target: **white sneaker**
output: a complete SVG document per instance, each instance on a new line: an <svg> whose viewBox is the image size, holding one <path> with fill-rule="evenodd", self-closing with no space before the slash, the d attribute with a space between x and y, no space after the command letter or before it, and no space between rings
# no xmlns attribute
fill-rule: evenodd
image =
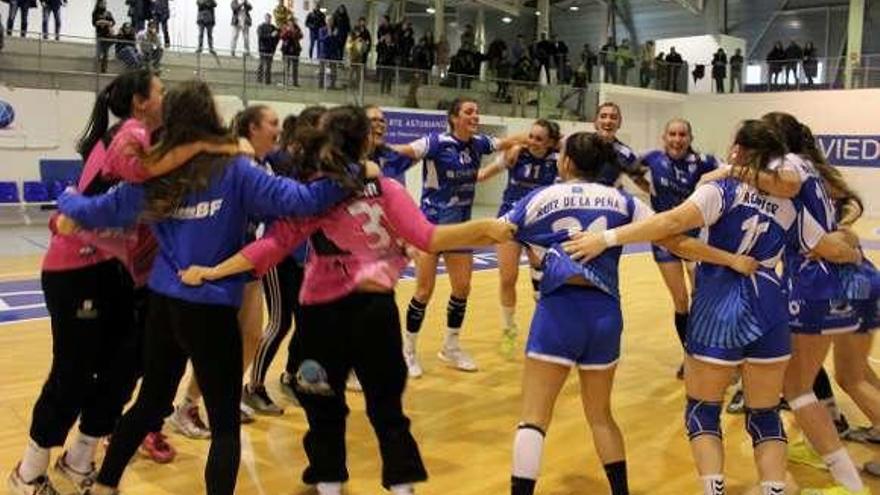
<svg viewBox="0 0 880 495"><path fill-rule="evenodd" d="M357 392L362 392L363 390L362 386L355 372L353 370L349 375L346 385L346 389L350 391Z"/></svg>
<svg viewBox="0 0 880 495"><path fill-rule="evenodd" d="M40 476L30 483L25 482L21 477L19 473L20 462L14 468L8 479L8 484L9 494L14 495L60 495L60 493L52 484L49 478L45 474Z"/></svg>
<svg viewBox="0 0 880 495"><path fill-rule="evenodd" d="M94 483L97 471L93 462L88 472L83 473L76 470L66 462L66 458L67 452L65 451L56 461L54 468L59 474L73 484L77 493L81 495L88 494L90 489Z"/></svg>
<svg viewBox="0 0 880 495"><path fill-rule="evenodd" d="M472 372L477 371L477 366L473 359L464 351L459 347L444 346L438 353L438 357L449 365L461 371Z"/></svg>
<svg viewBox="0 0 880 495"><path fill-rule="evenodd" d="M241 424L250 424L256 421L254 409L249 406L243 402L240 402L240 420Z"/></svg>
<svg viewBox="0 0 880 495"><path fill-rule="evenodd" d="M201 419L199 412L199 407L196 405L186 405L182 404L175 407L175 411L168 420L175 431L189 438L196 439L208 439L211 435L210 430Z"/></svg>
<svg viewBox="0 0 880 495"><path fill-rule="evenodd" d="M423 374L423 370L420 364L415 350L408 350L404 349L404 358L407 366L408 372L408 376L411 378L420 378Z"/></svg>

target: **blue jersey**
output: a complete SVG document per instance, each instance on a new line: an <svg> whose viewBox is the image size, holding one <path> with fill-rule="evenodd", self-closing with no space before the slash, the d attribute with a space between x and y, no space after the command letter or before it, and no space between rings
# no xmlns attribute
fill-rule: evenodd
<svg viewBox="0 0 880 495"><path fill-rule="evenodd" d="M469 210L473 203L477 175L482 156L495 152L497 142L494 138L481 134L476 135L468 142L461 141L450 133L432 133L410 144L419 159L424 158L423 183L421 206L423 210L453 207L465 207Z"/></svg>
<svg viewBox="0 0 880 495"><path fill-rule="evenodd" d="M572 277L581 276L601 290L619 299L618 276L618 264L622 250L620 246L608 249L601 255L586 263L574 262L560 246L573 233L584 231L599 232L646 218L652 214L650 208L641 201L625 192L604 185L577 181L556 184L534 191L518 202L504 218L517 226L517 240L534 250L543 260L543 276L540 287L542 294L547 294L561 287Z"/></svg>
<svg viewBox="0 0 880 495"><path fill-rule="evenodd" d="M613 147L617 157L617 164L612 164L608 163L604 164L599 174L598 181L603 184L611 186L616 184L622 172L630 173L636 171L638 167L638 157L634 151L628 146L615 138Z"/></svg>
<svg viewBox="0 0 880 495"><path fill-rule="evenodd" d="M774 269L782 255L790 232L797 218L798 207L795 201L766 195L750 185L729 178L699 186L689 200L699 208L704 218L706 240L711 246L733 253L751 256L760 263L760 269L752 277L745 277L726 267L705 263L700 264L697 271L696 285L689 323L689 338L702 345L724 348L742 348L788 321L787 302L783 285Z"/></svg>
<svg viewBox="0 0 880 495"><path fill-rule="evenodd" d="M248 217L312 216L321 213L346 197L348 193L331 181L324 179L304 185L289 179L274 177L255 167L247 157L237 157L211 180L205 189L188 194L177 209L168 217L151 226L160 247L149 281L150 289L168 296L198 303L240 306L245 275L229 277L194 287L183 285L177 272L192 265L213 266L235 254L244 246ZM135 224L145 203L144 186L124 183L102 196L88 197L66 194L58 199L59 210L86 228L124 227Z"/></svg>
<svg viewBox="0 0 880 495"><path fill-rule="evenodd" d="M810 260L806 255L815 248L824 235L837 229L834 207L826 191L821 177L811 163L794 154L790 154L785 156L784 165L793 169L800 174L802 185L797 197L800 207L797 220L796 234L791 237L786 247L784 265L784 275L790 290L790 298L794 300L832 300L845 299L845 292L839 273L840 265L823 260Z"/></svg>
<svg viewBox="0 0 880 495"><path fill-rule="evenodd" d="M689 152L682 159L673 159L665 151L655 150L645 155L641 161L650 170L651 206L655 211L660 212L671 210L683 203L694 191L703 175L717 168L717 162L712 155L705 155Z"/></svg>
<svg viewBox="0 0 880 495"><path fill-rule="evenodd" d="M549 152L545 157L535 157L524 147L520 152L515 163L508 170L508 176L507 185L503 194L503 203L512 204L518 201L537 188L550 185L556 181L558 152Z"/></svg>
<svg viewBox="0 0 880 495"><path fill-rule="evenodd" d="M378 164L384 176L392 178L405 186L405 172L413 165L414 161L408 157L397 152L387 146L382 146L374 151L370 159Z"/></svg>

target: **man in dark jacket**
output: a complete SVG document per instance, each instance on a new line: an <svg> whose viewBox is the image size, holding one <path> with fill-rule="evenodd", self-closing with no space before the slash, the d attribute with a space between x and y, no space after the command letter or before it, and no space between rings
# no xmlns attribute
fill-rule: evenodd
<svg viewBox="0 0 880 495"><path fill-rule="evenodd" d="M735 92L734 87L737 87L736 91L742 92L742 71L744 63L744 58L741 49L737 48L734 55L730 59L730 93Z"/></svg>
<svg viewBox="0 0 880 495"><path fill-rule="evenodd" d="M257 80L267 85L271 85L272 67L272 63L279 39L279 31L277 27L272 24L272 15L267 13L264 19L264 23L260 25L257 29L260 57L260 61L257 73Z"/></svg>
<svg viewBox="0 0 880 495"><path fill-rule="evenodd" d="M554 32L551 36L551 42L553 45L553 59L554 67L556 68L558 81L564 81L568 80L568 76L566 73L566 68L568 64L568 56L569 50L564 41L558 39L557 35Z"/></svg>
<svg viewBox="0 0 880 495"><path fill-rule="evenodd" d="M168 28L168 22L170 15L169 0L153 0L152 10L153 18L158 24L161 29L164 41L164 46L166 49L170 47L170 38Z"/></svg>
<svg viewBox="0 0 880 495"><path fill-rule="evenodd" d="M30 8L36 8L36 0L8 0L9 6L9 10L6 28L6 34L11 35L15 19L18 12L21 11L20 32L21 38L26 36L28 24L28 12Z"/></svg>
<svg viewBox="0 0 880 495"><path fill-rule="evenodd" d="M131 21L131 25L135 32L139 32L144 29L148 17L152 15L151 9L149 7L148 0L126 0L126 5L128 5L128 14Z"/></svg>
<svg viewBox="0 0 880 495"><path fill-rule="evenodd" d="M712 77L715 83L715 91L720 94L725 92L724 89L724 81L727 75L727 65L728 61L726 53L723 48L719 47L712 60Z"/></svg>
<svg viewBox="0 0 880 495"><path fill-rule="evenodd" d="M310 37L309 54L309 58L314 58L314 52L316 47L318 47L320 29L326 25L326 16L320 9L320 2L316 1L313 10L306 16L306 26L309 30Z"/></svg>
<svg viewBox="0 0 880 495"><path fill-rule="evenodd" d="M666 61L668 69L669 81L669 90L673 92L679 92L679 83L680 75L684 66L684 61L680 54L676 52L675 47L671 47L670 52L666 57Z"/></svg>
<svg viewBox="0 0 880 495"><path fill-rule="evenodd" d="M799 74L798 76L799 67L803 57L803 49L792 39L789 45L784 49L785 82L786 85L790 85L789 74L793 75L792 80L796 86L799 82Z"/></svg>
<svg viewBox="0 0 880 495"><path fill-rule="evenodd" d="M199 41L196 53L201 53L203 45L204 34L207 31L208 44L210 53L216 55L213 44L213 28L215 24L215 16L214 11L217 5L215 0L197 0L198 7L197 22L199 29Z"/></svg>
<svg viewBox="0 0 880 495"><path fill-rule="evenodd" d="M55 37L56 41L60 39L61 20L60 13L61 6L67 4L67 0L42 0L42 31L43 39L48 39L48 23L50 14L54 16L55 32Z"/></svg>

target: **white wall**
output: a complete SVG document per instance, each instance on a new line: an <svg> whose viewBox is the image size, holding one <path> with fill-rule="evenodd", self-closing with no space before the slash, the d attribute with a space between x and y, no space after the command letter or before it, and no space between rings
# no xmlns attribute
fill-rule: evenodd
<svg viewBox="0 0 880 495"><path fill-rule="evenodd" d="M744 39L723 35L705 35L680 38L657 39L655 43L656 54L662 52L668 55L671 47L675 47L676 50L688 64L688 92L693 93L712 93L714 86L714 82L711 77L711 64L712 58L719 48L723 48L729 58L734 54L736 49L741 49L744 57L746 53L746 43ZM704 78L694 83L691 73L697 64L702 64L706 66ZM728 82L730 73L728 68L728 75L726 79Z"/></svg>

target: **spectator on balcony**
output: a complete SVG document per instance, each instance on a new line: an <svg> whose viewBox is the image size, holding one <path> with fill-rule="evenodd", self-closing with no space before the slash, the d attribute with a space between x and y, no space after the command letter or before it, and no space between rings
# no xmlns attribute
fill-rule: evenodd
<svg viewBox="0 0 880 495"><path fill-rule="evenodd" d="M495 96L499 102L508 103L511 101L510 89L510 83L512 76L513 65L510 61L510 57L505 49L496 67L497 89Z"/></svg>
<svg viewBox="0 0 880 495"><path fill-rule="evenodd" d="M345 4L340 4L334 11L332 15L333 23L337 32L338 40L340 48L345 44L349 34L352 30L351 22Z"/></svg>
<svg viewBox="0 0 880 495"><path fill-rule="evenodd" d="M431 70L433 63L433 42L430 33L421 36L419 42L413 50L413 67L420 71L422 81L426 83L424 75Z"/></svg>
<svg viewBox="0 0 880 495"><path fill-rule="evenodd" d="M803 64L804 72L807 82L808 87L812 87L814 84L814 80L818 74L818 63L816 49L813 43L810 41L806 43L803 52Z"/></svg>
<svg viewBox="0 0 880 495"><path fill-rule="evenodd" d="M731 75L730 80L730 92L732 93L736 91L743 92L742 83L742 73L744 62L741 49L737 48L734 55L730 59L730 71ZM734 90L734 86L736 86L737 90Z"/></svg>
<svg viewBox="0 0 880 495"><path fill-rule="evenodd" d="M438 68L438 72L441 77L445 76L450 60L450 47L447 39L444 35L437 41L435 51L435 62Z"/></svg>
<svg viewBox="0 0 880 495"><path fill-rule="evenodd" d="M363 40L356 35L354 31L349 33L348 38L345 44L345 50L346 56L349 62L349 82L348 87L353 88L359 87L361 71L360 61L362 58L364 47Z"/></svg>
<svg viewBox="0 0 880 495"><path fill-rule="evenodd" d="M309 52L309 58L314 58L316 46L320 52L319 41L319 32L326 24L326 17L320 8L320 2L316 1L313 8L306 17L306 26L309 30L310 37Z"/></svg>
<svg viewBox="0 0 880 495"><path fill-rule="evenodd" d="M303 37L303 33L295 17L292 17L286 26L282 27L280 35L281 43L281 50L284 60L285 73L284 78L284 84L298 87L298 69L299 59L302 49L301 41Z"/></svg>
<svg viewBox="0 0 880 495"><path fill-rule="evenodd" d="M589 44L584 44L580 57L580 61L585 71L586 81L588 84L593 82L593 71L598 62L598 57Z"/></svg>
<svg viewBox="0 0 880 495"><path fill-rule="evenodd" d="M474 27L471 23L467 23L460 37L460 47L466 47L470 49L475 46L475 40L476 42Z"/></svg>
<svg viewBox="0 0 880 495"><path fill-rule="evenodd" d="M235 57L237 43L240 36L243 36L243 42L244 52L246 56L250 55L249 32L252 25L252 20L251 11L253 8L248 0L232 0L231 5L232 16L231 23L233 34L231 45L231 56Z"/></svg>
<svg viewBox="0 0 880 495"><path fill-rule="evenodd" d="M715 92L721 94L725 92L724 87L724 82L727 76L727 71L728 59L725 50L719 47L715 54L714 54L711 62L712 68L712 78L715 83Z"/></svg>
<svg viewBox="0 0 880 495"><path fill-rule="evenodd" d="M8 0L9 10L6 28L6 35L11 36L14 23L17 13L21 12L20 29L20 36L25 37L27 32L28 24L28 13L30 8L36 8L36 0Z"/></svg>
<svg viewBox="0 0 880 495"><path fill-rule="evenodd" d="M288 0L278 0L277 6L275 8L273 12L274 16L274 26L285 26L289 20L293 15L293 13L287 5Z"/></svg>
<svg viewBox="0 0 880 495"><path fill-rule="evenodd" d="M514 41L511 45L509 53L511 65L515 65L526 53L527 49L526 45L524 41L524 36L518 33Z"/></svg>
<svg viewBox="0 0 880 495"><path fill-rule="evenodd" d="M629 39L624 39L616 52L617 64L619 71L618 83L624 85L628 85L629 81L629 75L630 71L635 65L635 57L629 43Z"/></svg>
<svg viewBox="0 0 880 495"><path fill-rule="evenodd" d="M609 37L605 45L601 47L599 55L599 60L604 69L604 75L603 82L615 84L617 83L618 70L617 63L617 46L615 41L613 38Z"/></svg>
<svg viewBox="0 0 880 495"><path fill-rule="evenodd" d="M569 76L567 73L569 49L564 41L558 39L557 33L552 33L551 36L553 62L557 72L557 77L559 81L569 81Z"/></svg>
<svg viewBox="0 0 880 495"><path fill-rule="evenodd" d="M669 68L666 62L666 53L661 52L654 58L655 74L656 79L655 84L655 89L664 91L668 90L669 82Z"/></svg>
<svg viewBox="0 0 880 495"><path fill-rule="evenodd" d="M785 50L781 42L777 41L766 57L766 61L768 68L769 76L769 80L768 82L771 90L780 84L780 76L784 68Z"/></svg>
<svg viewBox="0 0 880 495"><path fill-rule="evenodd" d="M136 46L136 33L133 26L129 23L124 23L117 34L115 44L115 54L117 59L123 63L126 68L130 70L139 68L143 66L143 60Z"/></svg>
<svg viewBox="0 0 880 495"><path fill-rule="evenodd" d="M803 49L792 39L784 51L785 65L785 83L787 86L791 84L797 85L799 82L799 67L804 55ZM790 83L789 75L793 76Z"/></svg>
<svg viewBox="0 0 880 495"><path fill-rule="evenodd" d="M273 59L279 40L279 31L277 27L272 24L272 15L267 13L264 18L264 22L257 29L259 52L260 61L257 72L257 81L269 85L271 84L272 74L272 65Z"/></svg>
<svg viewBox="0 0 880 495"><path fill-rule="evenodd" d="M536 67L534 61L526 54L517 61L513 68L512 77L514 81L513 110L513 116L517 116L518 112L520 117L525 117L525 108L528 102L528 97L530 89L535 86L534 82L541 67Z"/></svg>
<svg viewBox="0 0 880 495"><path fill-rule="evenodd" d="M211 54L216 55L213 43L213 29L215 25L215 9L217 5L216 0L197 0L198 13L197 14L197 23L199 27L199 36L198 47L196 53L201 53L202 49L205 32L207 32L208 46Z"/></svg>
<svg viewBox="0 0 880 495"><path fill-rule="evenodd" d="M163 54L162 44L159 33L158 23L154 18L148 22L146 29L137 34L137 43L141 53L143 62L152 69L156 69L160 65Z"/></svg>
<svg viewBox="0 0 880 495"><path fill-rule="evenodd" d="M655 41L649 40L642 46L640 54L640 87L645 88L650 87L651 83L655 76L656 72L655 49Z"/></svg>
<svg viewBox="0 0 880 495"><path fill-rule="evenodd" d="M170 17L170 13L169 0L153 0L152 7L152 15L154 20L156 20L161 28L163 36L165 49L170 48L170 38L168 28L168 21Z"/></svg>
<svg viewBox="0 0 880 495"><path fill-rule="evenodd" d="M552 42L548 40L547 33L541 33L539 41L534 46L534 58L546 77L547 83L550 84L551 82L550 70L555 48Z"/></svg>
<svg viewBox="0 0 880 495"><path fill-rule="evenodd" d="M675 92L679 92L679 82L685 64L683 59L680 54L676 51L675 47L670 47L670 53L667 55L665 60L667 64L669 81L669 91Z"/></svg>
<svg viewBox="0 0 880 495"><path fill-rule="evenodd" d="M413 50L415 46L415 38L413 26L411 21L405 21L401 26L398 43L398 62L401 67L413 67Z"/></svg>
<svg viewBox="0 0 880 495"><path fill-rule="evenodd" d="M139 32L145 28L147 18L152 15L151 9L149 4L149 0L126 0L125 3L128 7L128 15L131 21L131 26L136 33Z"/></svg>
<svg viewBox="0 0 880 495"><path fill-rule="evenodd" d="M42 8L42 35L44 40L48 38L48 23L50 14L54 16L55 34L55 39L56 41L60 40L61 19L60 14L61 7L67 5L67 0L41 0Z"/></svg>
<svg viewBox="0 0 880 495"><path fill-rule="evenodd" d="M339 38L339 33L334 23L334 17L329 17L325 26L319 31L319 57L320 61L319 70L319 87L323 89L325 86L325 78L329 76L329 85L330 89L335 89L338 61L342 59L343 45Z"/></svg>
<svg viewBox="0 0 880 495"><path fill-rule="evenodd" d="M108 54L109 50L114 42L113 28L116 24L111 12L106 7L106 0L96 0L95 6L92 12L92 23L95 29L96 35L96 56L99 62L99 72L103 73L107 72Z"/></svg>
<svg viewBox="0 0 880 495"><path fill-rule="evenodd" d="M393 37L393 26L388 15L383 15L381 20L377 28L377 40L381 40L386 34L391 34Z"/></svg>
<svg viewBox="0 0 880 495"><path fill-rule="evenodd" d="M487 54L488 70L490 77L497 77L497 68L501 60L505 56L507 49L506 43L501 38L494 38L487 48Z"/></svg>
<svg viewBox="0 0 880 495"><path fill-rule="evenodd" d="M392 88L395 72L393 68L396 64L396 48L390 31L386 31L379 39L377 46L377 70L380 81L380 94L390 94Z"/></svg>
<svg viewBox="0 0 880 495"><path fill-rule="evenodd" d="M363 47L361 58L358 63L366 65L368 60L369 54L372 49L373 42L370 31L367 29L366 20L363 16L358 19L356 26L352 29L356 36L362 41Z"/></svg>

